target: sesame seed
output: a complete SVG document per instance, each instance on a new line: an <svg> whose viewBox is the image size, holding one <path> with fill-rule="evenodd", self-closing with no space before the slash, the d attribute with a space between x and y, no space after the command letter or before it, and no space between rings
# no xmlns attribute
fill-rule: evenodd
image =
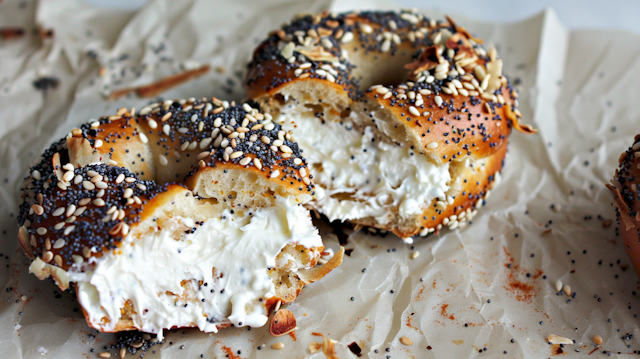
<svg viewBox="0 0 640 359"><path fill-rule="evenodd" d="M557 280L555 285L557 293L558 292L560 292L562 290L563 286L563 284L561 280Z"/></svg>
<svg viewBox="0 0 640 359"><path fill-rule="evenodd" d="M68 171L63 174L63 181L66 182L70 182L74 177L74 172L72 171Z"/></svg>
<svg viewBox="0 0 640 359"><path fill-rule="evenodd" d="M432 142L427 145L428 150L429 149L435 149L440 145L436 142Z"/></svg>
<svg viewBox="0 0 640 359"><path fill-rule="evenodd" d="M132 196L133 194L133 189L130 188L126 188L124 191L123 198L128 198Z"/></svg>
<svg viewBox="0 0 640 359"><path fill-rule="evenodd" d="M233 159L238 158L242 156L243 156L243 152L241 151L237 151L232 153L231 153L229 157L231 158L229 159Z"/></svg>
<svg viewBox="0 0 640 359"><path fill-rule="evenodd" d="M379 87L375 89L376 92L380 94L385 94L390 91L389 90L389 89L385 87Z"/></svg>
<svg viewBox="0 0 640 359"><path fill-rule="evenodd" d="M53 245L53 248L56 249L62 248L66 243L66 241L65 240L60 238L61 239L57 239Z"/></svg>
<svg viewBox="0 0 640 359"><path fill-rule="evenodd" d="M442 106L443 100L441 96L437 95L434 99L437 106L440 107Z"/></svg>
<svg viewBox="0 0 640 359"><path fill-rule="evenodd" d="M239 164L244 166L250 163L251 162L251 158L249 157L245 157L239 161Z"/></svg>
<svg viewBox="0 0 640 359"><path fill-rule="evenodd" d="M66 214L65 212L66 217L70 217L75 212L76 208L77 207L73 204L72 204L67 207Z"/></svg>
<svg viewBox="0 0 640 359"><path fill-rule="evenodd" d="M594 343L598 344L596 345L601 345L603 342L603 338L599 335L594 335L593 339Z"/></svg>
<svg viewBox="0 0 640 359"><path fill-rule="evenodd" d="M409 108L409 112L413 115L416 116L420 116L420 114L418 110L414 106L410 106Z"/></svg>
<svg viewBox="0 0 640 359"><path fill-rule="evenodd" d="M144 133L140 132L139 135L141 142L146 144L147 142L148 144L148 139L146 135Z"/></svg>
<svg viewBox="0 0 640 359"><path fill-rule="evenodd" d="M152 129L156 129L158 126L157 122L155 120L151 119L149 119L148 122L150 128Z"/></svg>
<svg viewBox="0 0 640 359"><path fill-rule="evenodd" d="M103 146L103 141L99 139L95 140L94 144L94 148L99 148Z"/></svg>
<svg viewBox="0 0 640 359"><path fill-rule="evenodd" d="M46 251L42 256L42 260L46 263L50 262L53 258L53 253L49 251Z"/></svg>
<svg viewBox="0 0 640 359"><path fill-rule="evenodd" d="M111 357L111 353L105 352L103 352L99 354L99 357L102 358L109 358Z"/></svg>
<svg viewBox="0 0 640 359"><path fill-rule="evenodd" d="M172 112L168 112L161 118L161 122L164 122L168 120L172 117Z"/></svg>
<svg viewBox="0 0 640 359"><path fill-rule="evenodd" d="M40 227L36 230L37 234L41 235L45 235L47 233L47 229L43 227Z"/></svg>
<svg viewBox="0 0 640 359"><path fill-rule="evenodd" d="M280 150L285 153L293 153L292 149L288 146L286 145L282 145L281 147L280 145Z"/></svg>
<svg viewBox="0 0 640 359"><path fill-rule="evenodd" d="M385 39L387 40L384 40L380 48L380 51L384 53L389 51L391 46L391 41L389 39Z"/></svg>
<svg viewBox="0 0 640 359"><path fill-rule="evenodd" d="M280 342L273 344L271 347L271 348L281 350L279 349L283 349L285 345L281 342Z"/></svg>
<svg viewBox="0 0 640 359"><path fill-rule="evenodd" d="M415 259L419 256L419 252L417 251L415 251L411 253L410 257L411 259Z"/></svg>
<svg viewBox="0 0 640 359"><path fill-rule="evenodd" d="M262 167L261 161L257 158L253 158L255 159L253 161L256 168L261 169Z"/></svg>
<svg viewBox="0 0 640 359"><path fill-rule="evenodd" d="M342 36L341 41L341 42L346 44L347 43L351 42L353 39L353 33L351 32L347 32Z"/></svg>
<svg viewBox="0 0 640 359"><path fill-rule="evenodd" d="M167 158L163 155L159 155L159 162L161 166L165 166L169 163L168 162Z"/></svg>
<svg viewBox="0 0 640 359"><path fill-rule="evenodd" d="M402 336L399 340L401 343L408 346L413 344L413 341L411 339L406 336Z"/></svg>
<svg viewBox="0 0 640 359"><path fill-rule="evenodd" d="M82 186L86 189L89 190L93 190L95 189L95 185L91 182L86 180L82 182Z"/></svg>
<svg viewBox="0 0 640 359"><path fill-rule="evenodd" d="M279 176L280 174L279 170L275 170L271 172L270 177L271 178L275 178Z"/></svg>
<svg viewBox="0 0 640 359"><path fill-rule="evenodd" d="M168 136L170 135L170 131L171 129L169 125L168 124L164 124L166 125L163 125L163 133Z"/></svg>
<svg viewBox="0 0 640 359"><path fill-rule="evenodd" d="M55 211L51 214L55 217L61 216L64 212L65 214L65 207L60 207L55 210L53 210Z"/></svg>
<svg viewBox="0 0 640 359"><path fill-rule="evenodd" d="M106 204L104 200L100 198L97 198L92 201L93 206L94 205L100 207L105 206L105 204Z"/></svg>
<svg viewBox="0 0 640 359"><path fill-rule="evenodd" d="M38 215L42 215L44 212L44 208L41 206L37 204L35 204L31 207L35 214L36 213Z"/></svg>

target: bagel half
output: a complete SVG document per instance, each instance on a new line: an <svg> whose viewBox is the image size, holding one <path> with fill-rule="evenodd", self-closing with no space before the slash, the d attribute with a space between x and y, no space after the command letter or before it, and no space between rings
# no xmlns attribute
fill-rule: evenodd
<svg viewBox="0 0 640 359"><path fill-rule="evenodd" d="M512 127L527 133L536 132L528 126L519 124L520 112L516 109L517 95L506 77L502 75L502 61L493 49L487 53L480 45L481 41L450 20L437 22L410 10L401 12L355 12L339 14L300 15L274 32L258 46L249 65L245 83L248 95L274 115L274 120L290 131L303 149L316 185L317 198L310 205L331 220L347 221L390 231L403 238L435 232L446 226L452 229L466 225L489 194L502 168Z"/></svg>
<svg viewBox="0 0 640 359"><path fill-rule="evenodd" d="M210 333L228 325L262 327L276 304L293 301L305 285L318 280L341 262L342 251L323 266L316 266L325 248L304 204L312 198L314 187L306 173L307 164L291 135L249 104L239 106L215 99L211 101L195 99L168 101L143 108L138 114L122 109L117 114L74 129L67 137L51 146L25 180L19 223L19 238L21 246L33 261L29 270L41 279L51 276L60 289L66 290L73 282L88 325L105 333L134 329L157 334L162 340L162 328L195 327Z"/></svg>

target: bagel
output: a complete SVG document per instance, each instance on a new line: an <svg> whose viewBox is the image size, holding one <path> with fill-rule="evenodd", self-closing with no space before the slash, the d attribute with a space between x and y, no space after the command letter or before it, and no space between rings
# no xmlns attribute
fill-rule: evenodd
<svg viewBox="0 0 640 359"><path fill-rule="evenodd" d="M640 135L635 135L634 144L619 156L619 166L616 170L611 183L605 185L610 189L614 196L614 200L616 216L627 254L640 277L640 207L639 194L638 190L640 185L640 145Z"/></svg>
<svg viewBox="0 0 640 359"><path fill-rule="evenodd" d="M394 12L354 12L338 14L300 15L271 34L254 51L244 82L248 95L274 116L274 121L291 131L305 153L316 187L317 196L310 205L331 220L346 221L390 231L403 238L435 232L446 226L452 229L465 226L481 206L499 177L507 150L508 139L512 128L527 133L536 132L531 127L519 123L521 115L517 108L517 95L507 77L502 74L502 62L494 49L488 52L481 47L482 41L451 21L433 21L414 11Z"/></svg>
<svg viewBox="0 0 640 359"><path fill-rule="evenodd" d="M226 325L262 327L276 305L293 301L305 285L318 280L341 262L341 251L322 267L317 265L324 252L322 241L303 204L311 199L315 188L306 174L307 163L290 134L249 103L238 106L214 98L213 101L191 99L160 102L143 108L139 113L122 109L114 116L104 117L75 129L45 151L39 163L32 167L23 185L19 219L19 242L32 261L29 270L42 280L50 276L63 291L73 283L88 326L107 332L134 330L156 333L162 341L162 330L174 327L197 327L204 332L215 332Z"/></svg>

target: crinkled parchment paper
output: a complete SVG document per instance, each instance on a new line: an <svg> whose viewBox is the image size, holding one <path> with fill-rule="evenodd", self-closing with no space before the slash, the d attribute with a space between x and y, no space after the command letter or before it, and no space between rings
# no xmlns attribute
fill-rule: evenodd
<svg viewBox="0 0 640 359"><path fill-rule="evenodd" d="M604 351L628 353L640 348L633 340L621 340L627 332L637 337L640 306L635 291L639 281L625 254L615 226L603 227L604 219L614 219L611 196L604 186L614 172L618 157L638 131L640 87L640 36L623 32L582 30L569 32L560 24L552 10L529 19L512 24L494 24L452 15L460 23L499 48L507 73L515 80L520 94L520 108L526 121L541 131L531 137L514 132L502 180L470 227L415 240L415 248L392 236L382 238L359 232L350 235L346 249L353 249L342 265L321 281L308 286L289 308L298 319L297 337L270 338L267 328L228 328L215 335L192 330L167 333L165 342L146 358L242 357L325 358L321 352L311 355L307 348L310 341L323 341L315 332L338 341L336 347L340 358L354 357L346 346L355 341L367 355L373 358L544 357L563 350L567 356L584 356L594 348L592 337L599 333L605 342L591 357L605 357ZM0 357L5 358L93 358L116 339L112 333L92 337L72 297L28 274L28 261L18 247L16 217L20 183L34 157L76 125L126 106L139 108L151 100L130 95L111 102L104 97L118 89L146 84L173 74L207 64L212 68L206 75L163 93L162 98L214 96L238 100L243 97L239 79L252 49L260 39L296 13L389 7L378 2L348 1L171 1L152 2L138 12L99 8L69 0L31 2L7 0L0 5L0 27L15 26L27 29L24 37L0 41L0 253ZM57 88L37 91L32 83L43 76L59 79ZM560 349L546 343L551 333L577 341ZM576 297L556 294L557 279L570 286ZM325 245L338 249L337 236L324 230ZM53 36L42 38L33 32L36 28L53 29ZM281 351L269 348L276 341L286 344ZM412 339L413 345L400 344L402 335ZM420 253L416 259L409 259L414 249Z"/></svg>

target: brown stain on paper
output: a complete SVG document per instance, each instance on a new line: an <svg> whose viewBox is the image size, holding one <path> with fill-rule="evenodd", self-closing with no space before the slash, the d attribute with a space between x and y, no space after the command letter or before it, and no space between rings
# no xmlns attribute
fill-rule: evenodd
<svg viewBox="0 0 640 359"><path fill-rule="evenodd" d="M520 302L531 303L534 296L537 295L538 290L532 281L540 277L544 273L540 270L536 269L534 274L532 274L530 278L524 279L519 279L529 271L522 270L518 264L514 264L514 259L510 254L505 246L502 247L508 261L504 265L508 270L507 275L507 282L504 287L510 295Z"/></svg>
<svg viewBox="0 0 640 359"><path fill-rule="evenodd" d="M443 304L441 307L441 314L442 316L451 320L455 320L455 318L453 314L449 314L447 313L447 309L449 305L450 304Z"/></svg>

